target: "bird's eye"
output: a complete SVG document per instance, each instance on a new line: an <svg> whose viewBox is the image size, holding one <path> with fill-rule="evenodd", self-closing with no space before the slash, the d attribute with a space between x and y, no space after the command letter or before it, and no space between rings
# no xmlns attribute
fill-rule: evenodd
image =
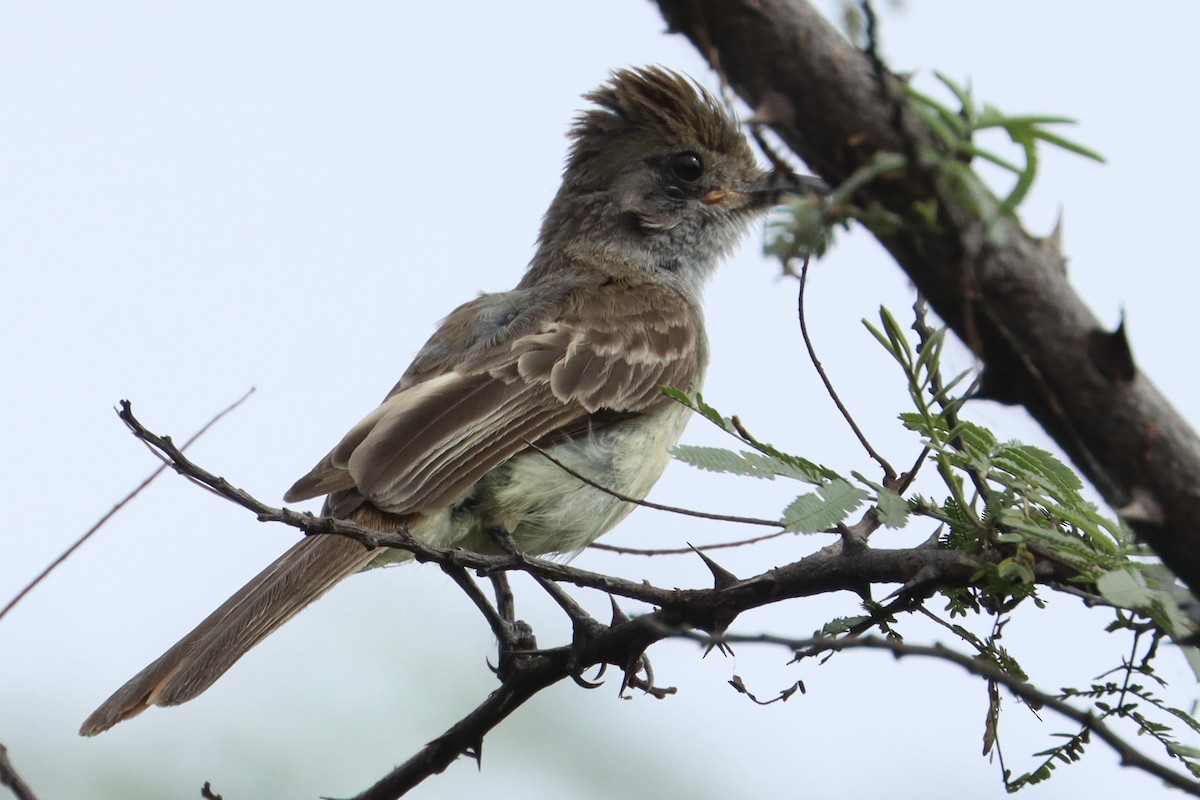
<svg viewBox="0 0 1200 800"><path fill-rule="evenodd" d="M693 152L683 152L671 157L670 166L673 174L680 179L687 182L693 182L699 180L703 172L703 166L699 155Z"/></svg>

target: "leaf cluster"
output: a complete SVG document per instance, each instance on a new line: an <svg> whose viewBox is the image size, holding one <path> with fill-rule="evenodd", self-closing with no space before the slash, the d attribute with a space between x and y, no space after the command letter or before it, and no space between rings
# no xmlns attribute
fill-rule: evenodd
<svg viewBox="0 0 1200 800"><path fill-rule="evenodd" d="M926 124L936 137L938 147L921 153L928 166L934 166L957 197L986 218L1012 217L1034 184L1039 166L1039 144L1048 144L1098 162L1105 161L1099 153L1050 130L1048 126L1074 124L1075 120L1059 115L1008 115L990 104L978 105L969 86L961 85L940 72L934 72L935 77L952 95L957 107L943 103L905 84L909 106ZM972 167L973 159L983 160L1012 175L1015 181L1006 195L997 200ZM978 145L975 137L985 131L1002 131L1018 149L1021 159L1019 163Z"/></svg>
<svg viewBox="0 0 1200 800"><path fill-rule="evenodd" d="M928 519L938 527L937 546L968 553L982 564L969 586L941 589L950 619L982 614L993 616L992 630L986 637L920 608L998 669L1022 682L1029 679L1017 658L999 643L1007 612L1028 598L1040 606L1038 565L1047 561L1067 571L1074 592L1115 608L1119 620L1109 630L1142 633L1181 640L1195 630L1179 606L1186 593L1160 563L1148 557L1127 528L1084 497L1084 484L1072 469L1047 450L1017 441L1002 441L988 429L962 417L973 390L968 370L946 381L940 372L947 331L928 329L919 303L916 324L907 332L887 309L880 310L878 323L863 323L900 369L912 409L898 414L899 423L918 436L922 454L913 471L928 462L937 473L939 491L922 495L907 490L908 481L892 478L879 483L854 470L847 476L807 458L784 451L753 436L736 416L725 416L699 396L669 389L669 394L736 439L740 448L678 446L674 457L699 469L756 479L797 481L807 487L778 514L780 526L795 533L845 533L848 518L866 502L882 526L901 529L914 518ZM1097 684L1089 692L1119 692L1120 699L1092 697L1097 714L1129 720L1200 777L1192 750L1174 740L1169 722L1180 722L1200 734L1200 726L1187 712L1167 706L1129 677L1136 672L1152 676L1156 646L1136 665L1131 658L1120 667L1128 676L1121 685ZM1001 763L1010 792L1046 779L1058 764L1079 759L1091 735L1086 729L1063 735L1064 742L1038 754L1046 759L1033 771L1015 778ZM902 638L893 612L865 599L866 616L830 620L821 633L852 638L876 627L890 637ZM999 748L1000 695L997 684L990 682L985 748ZM1084 693L1064 689L1062 699L1083 699Z"/></svg>

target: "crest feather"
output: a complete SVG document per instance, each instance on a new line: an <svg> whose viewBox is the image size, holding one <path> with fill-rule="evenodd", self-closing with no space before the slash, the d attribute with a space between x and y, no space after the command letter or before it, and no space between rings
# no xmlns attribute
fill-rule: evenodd
<svg viewBox="0 0 1200 800"><path fill-rule="evenodd" d="M692 145L697 149L726 153L747 150L746 142L737 125L712 94L687 77L661 67L645 67L613 71L610 81L584 96L598 107L580 113L569 135L575 140L568 161L568 168L577 165L590 154L607 147L614 139L640 134L651 139Z"/></svg>

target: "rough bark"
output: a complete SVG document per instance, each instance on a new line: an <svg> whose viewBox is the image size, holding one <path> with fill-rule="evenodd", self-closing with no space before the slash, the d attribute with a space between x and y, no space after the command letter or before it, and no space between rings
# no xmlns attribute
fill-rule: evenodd
<svg viewBox="0 0 1200 800"><path fill-rule="evenodd" d="M886 209L904 220L902 225L872 230L937 312L979 358L984 370L984 397L1024 406L1125 520L1192 589L1200 588L1200 440L1133 362L1122 330L1106 332L1069 284L1056 243L1035 239L1009 220L985 224L974 211L940 188L933 169L916 166L921 146L934 143L931 132L905 105L899 82L870 52L859 51L803 0L657 0L671 30L686 35L735 90L806 164L832 185L839 184L882 152L905 155L910 165L901 176L871 182L856 194L856 205ZM920 210L938 209L932 225Z"/></svg>

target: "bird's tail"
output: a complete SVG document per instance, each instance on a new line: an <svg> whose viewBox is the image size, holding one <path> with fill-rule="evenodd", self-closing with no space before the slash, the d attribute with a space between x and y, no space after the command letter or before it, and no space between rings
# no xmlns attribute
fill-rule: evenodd
<svg viewBox="0 0 1200 800"><path fill-rule="evenodd" d="M304 538L232 596L187 635L119 689L84 721L79 733L85 736L96 735L152 705L168 706L181 704L201 694L256 644L345 577L364 568L380 551L371 551L352 539L334 535L317 535Z"/></svg>

